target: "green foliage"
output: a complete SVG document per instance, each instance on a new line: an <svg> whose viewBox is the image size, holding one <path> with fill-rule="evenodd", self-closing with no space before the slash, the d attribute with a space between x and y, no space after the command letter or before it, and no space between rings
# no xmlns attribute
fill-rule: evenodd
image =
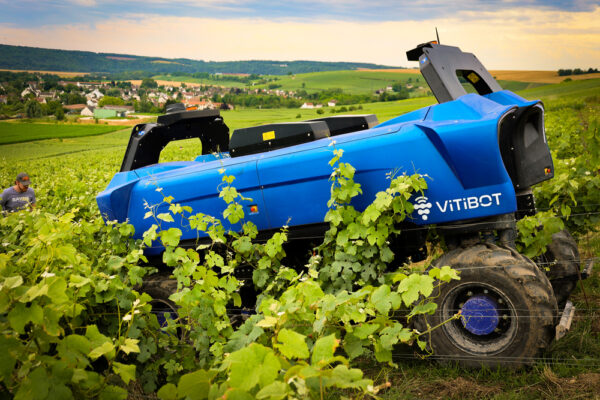
<svg viewBox="0 0 600 400"><path fill-rule="evenodd" d="M4 252L0 261L0 314L6 317L0 319L0 347L4 356L0 361L0 380L5 388L17 398L59 398L126 397L126 390L113 384L120 382L124 385L136 377L136 366L131 358L139 353L154 329L158 327L156 320L150 314L149 296L138 293L131 288L140 282L145 270L137 265L142 256L142 249L129 239L133 232L133 226L106 224L97 216L90 220L77 217L75 212L66 212L60 216L37 210L11 214L0 219L0 234L3 238Z"/></svg>
<svg viewBox="0 0 600 400"><path fill-rule="evenodd" d="M42 116L42 109L40 103L35 100L30 100L25 103L25 112L27 117L30 118L38 118Z"/></svg>
<svg viewBox="0 0 600 400"><path fill-rule="evenodd" d="M163 399L181 398L192 393L192 386L198 398L216 398L226 393L246 398L312 397L334 388L350 389L358 393L374 395L377 391L370 379L364 379L362 371L351 367L351 360L370 353L380 362L392 363L392 347L399 343L413 343L421 334L393 317L398 310L410 310L409 317L435 311L435 304L427 299L440 282L459 278L450 268L434 268L424 275L399 269L384 278L385 265L393 262L393 254L384 242L398 232L394 225L412 211L409 201L411 191L426 189L424 178L403 176L391 179L390 189L378 194L374 202L362 213L350 208L351 199L360 194L360 186L353 181L354 169L348 164L338 163L343 151L334 150L331 207L329 215L332 235L336 229L341 236L350 229L338 222L338 217L350 224L365 224L365 237L351 237L350 242L361 251L370 249L369 263L382 256L371 278L353 285L350 279L337 287L330 282L332 261L318 255L312 257L306 270L300 271L284 265L287 234L285 229L275 234L265 243L255 242L257 227L245 221L241 203L253 201L244 197L233 187L234 177L223 174L220 195L227 205L222 216L236 229L227 231L219 219L202 214L191 214L192 210L174 203L172 197L164 195L162 204L148 206L147 218L155 218L157 225L144 235L145 244L159 239L166 248L162 261L171 267L179 289L169 298L178 306L178 318L167 325L168 339L159 344L168 356L154 362L167 372L167 382L157 393ZM249 283L260 291L256 313L235 330L227 313L227 307L240 305L239 288ZM161 230L160 225L179 218L188 219L190 228L198 230L198 236L208 235L211 241L196 250L176 248L181 232L176 228ZM235 269L248 266L253 270L252 282L242 282L235 278ZM350 245L333 247L328 243L318 250L324 253L333 248L340 257L351 257ZM169 205L169 213L154 214L161 205ZM383 238L376 230L388 232ZM356 271L369 267L354 266ZM187 350L169 352L174 348ZM367 257L356 259L362 263Z"/></svg>
<svg viewBox="0 0 600 400"><path fill-rule="evenodd" d="M591 96L582 100L560 100L549 103L548 107L552 112L547 114L546 127L549 145L552 150L554 165L554 178L534 188L534 192L540 209L552 210L556 215L565 217L565 225L572 233L581 234L591 231L597 231L600 226L600 216L597 212L597 208L600 203L600 120L598 116L600 111L600 104L597 97Z"/></svg>
<svg viewBox="0 0 600 400"><path fill-rule="evenodd" d="M88 125L31 123L27 122L17 123L0 122L0 144L5 144L27 142L44 139L63 138L73 138L77 137L99 135L123 129L119 126L106 125L100 126Z"/></svg>
<svg viewBox="0 0 600 400"><path fill-rule="evenodd" d="M103 96L99 101L97 106L102 107L106 105L123 105L125 104L124 100L119 97L105 96Z"/></svg>
<svg viewBox="0 0 600 400"><path fill-rule="evenodd" d="M151 78L144 78L141 83L141 85L140 87L144 89L153 89L158 87L158 83L153 79Z"/></svg>
<svg viewBox="0 0 600 400"><path fill-rule="evenodd" d="M351 204L351 200L362 192L360 184L354 181L354 168L346 163L340 163L339 158L343 155L343 150L334 150L335 156L330 163L337 166L332 176L331 198L328 204L330 208L325 217L325 221L330 223L330 229L326 232L323 243L318 249L323 258L323 266L320 277L327 290L351 290L356 285L360 286L384 282L383 274L390 266L394 258L390 245L392 237L399 233L398 224L413 212L413 205L409 201L413 192L422 192L427 186L424 177L417 175L410 176L404 175L396 176L392 173L387 174L391 184L385 191L377 193L373 202L362 212L358 212Z"/></svg>
<svg viewBox="0 0 600 400"><path fill-rule="evenodd" d="M518 251L530 258L538 257L545 252L546 248L552 241L552 235L564 229L564 222L552 211L539 212L533 216L523 218L517 222L517 226L519 233L519 239L517 245Z"/></svg>

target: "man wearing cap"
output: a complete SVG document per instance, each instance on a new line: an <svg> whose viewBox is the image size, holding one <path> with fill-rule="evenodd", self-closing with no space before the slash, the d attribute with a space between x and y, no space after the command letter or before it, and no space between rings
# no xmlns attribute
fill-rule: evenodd
<svg viewBox="0 0 600 400"><path fill-rule="evenodd" d="M15 185L4 190L0 204L3 210L8 212L12 212L24 209L28 207L33 208L35 205L36 200L34 190L29 187L31 182L27 173L22 172L18 174L15 183Z"/></svg>

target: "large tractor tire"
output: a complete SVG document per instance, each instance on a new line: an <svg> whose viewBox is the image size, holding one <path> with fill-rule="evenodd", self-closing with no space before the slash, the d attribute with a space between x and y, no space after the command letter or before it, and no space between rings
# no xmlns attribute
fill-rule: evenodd
<svg viewBox="0 0 600 400"><path fill-rule="evenodd" d="M461 316L438 327L421 338L429 341L429 347L434 357L442 363L454 362L469 367L487 366L492 367L505 366L515 368L532 363L551 342L557 317L557 304L549 280L532 261L510 248L505 248L490 244L478 244L471 247L454 249L437 260L436 267L448 265L460 271L460 280L442 284L433 295L438 306L435 314L422 317L416 321L416 328L423 332L448 320L459 312Z"/></svg>
<svg viewBox="0 0 600 400"><path fill-rule="evenodd" d="M139 290L148 294L153 298L150 303L152 306L152 312L156 314L159 324L163 327L167 325L167 318L174 319L178 318L177 307L169 298L169 296L177 291L177 280L170 277L171 273L170 271L162 271L145 277Z"/></svg>
<svg viewBox="0 0 600 400"><path fill-rule="evenodd" d="M160 271L144 278L140 290L148 294L154 299L170 303L169 296L177 291L177 279L171 278L172 272L170 271Z"/></svg>
<svg viewBox="0 0 600 400"><path fill-rule="evenodd" d="M552 285L559 306L564 305L575 288L579 278L580 266L580 256L577 244L575 240L566 229L552 235L552 241L544 254L537 259L538 265L545 271Z"/></svg>

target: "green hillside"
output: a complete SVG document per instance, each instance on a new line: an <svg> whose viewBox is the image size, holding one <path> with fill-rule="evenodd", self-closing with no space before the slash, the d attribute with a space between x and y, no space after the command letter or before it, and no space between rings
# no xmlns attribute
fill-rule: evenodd
<svg viewBox="0 0 600 400"><path fill-rule="evenodd" d="M163 74L154 76L154 80L160 80L219 86L230 88L246 88L275 89L297 92L304 89L308 94L328 90L340 90L348 94L371 94L378 90L384 89L397 83L404 85L411 84L414 88L412 97L427 95L429 91L428 85L418 70L404 70L400 72L378 71L360 71L346 70L344 71L329 71L279 76L274 75L262 76L251 83L238 82L229 80L225 77L217 80L215 76L201 79L183 75L171 74ZM499 84L505 89L515 91L530 89L547 85L540 83L509 81L499 80ZM265 83L260 83L261 79Z"/></svg>
<svg viewBox="0 0 600 400"><path fill-rule="evenodd" d="M24 122L14 123L0 122L0 144L5 144L34 141L43 139L60 138L72 138L88 136L100 135L122 129L120 126L106 125L74 124L63 124L35 123Z"/></svg>
<svg viewBox="0 0 600 400"><path fill-rule="evenodd" d="M540 98L544 100L555 100L559 98L565 97L583 99L589 96L600 96L600 79L588 79L586 80L579 80L547 85L521 91L519 94L524 97L529 98Z"/></svg>
<svg viewBox="0 0 600 400"><path fill-rule="evenodd" d="M332 89L340 89L347 93L356 94L369 94L397 83L411 83L415 86L422 86L427 90L426 82L418 70L408 70L401 72L359 71L347 70L343 71L329 71L280 76L265 76L260 78L271 81L261 84L256 83L250 87L265 89L274 88L287 91L295 91L304 90L311 93ZM198 79L187 76L162 74L153 77L157 80L165 80L185 82L207 85L215 85L229 87L249 87L245 83L232 81L212 79Z"/></svg>
<svg viewBox="0 0 600 400"><path fill-rule="evenodd" d="M355 94L365 94L372 93L379 89L383 89L396 83L406 84L407 82L411 82L417 86L427 86L424 79L416 69L413 73L408 73L361 71L338 71L311 73L280 77L275 83L281 85L281 89L286 90L298 90L303 89L310 93L330 89L341 89L347 92ZM260 87L268 87L268 85L263 85Z"/></svg>
<svg viewBox="0 0 600 400"><path fill-rule="evenodd" d="M235 73L284 75L290 72L297 73L365 68L377 69L391 67L368 63L338 62L257 60L241 61L227 61L221 62L185 59L186 58L170 59L159 57L148 57L122 54L89 52L6 45L0 44L0 69L35 70L90 72L109 74L143 72L155 74L168 73L185 73L189 74L198 72L219 73Z"/></svg>

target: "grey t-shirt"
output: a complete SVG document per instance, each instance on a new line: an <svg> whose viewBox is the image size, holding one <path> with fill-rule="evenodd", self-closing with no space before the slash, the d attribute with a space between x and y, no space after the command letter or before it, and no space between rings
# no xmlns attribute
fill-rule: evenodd
<svg viewBox="0 0 600 400"><path fill-rule="evenodd" d="M2 194L2 198L0 204L3 210L11 212L19 210L26 208L30 204L35 204L36 201L34 191L30 186L25 192L21 193L15 190L14 187L10 187L4 190Z"/></svg>

